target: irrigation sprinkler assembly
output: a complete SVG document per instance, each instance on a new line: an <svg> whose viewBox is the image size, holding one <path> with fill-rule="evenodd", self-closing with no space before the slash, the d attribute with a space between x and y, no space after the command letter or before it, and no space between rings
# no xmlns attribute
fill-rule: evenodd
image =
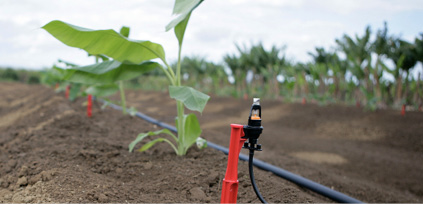
<svg viewBox="0 0 423 204"><path fill-rule="evenodd" d="M244 126L243 129L245 136L241 138L247 139L244 144L244 148L249 149L249 158L248 162L249 170L249 174L250 178L254 191L259 199L263 203L267 203L262 196L259 191L256 185L254 175L253 169L253 165L254 151L262 151L261 144L258 144L258 139L263 130L263 126L261 126L261 113L260 98L254 98L253 104L251 108L248 120L248 125Z"/></svg>
<svg viewBox="0 0 423 204"><path fill-rule="evenodd" d="M242 126L244 125L231 124L231 132L229 152L228 157L228 161L226 173L222 183L221 203L236 203L238 188L238 182L237 177L238 169L237 169L240 151L243 143L243 148L249 149L249 157L248 161L250 178L254 191L259 199L263 203L267 203L262 196L259 191L256 185L254 176L253 167L253 163L254 151L261 151L261 145L257 143L259 137L263 130L263 128L261 125L261 113L260 98L254 98L253 104L251 108L248 120L248 125Z"/></svg>
<svg viewBox="0 0 423 204"><path fill-rule="evenodd" d="M364 203L359 200L332 189L326 186L320 184L298 175L276 166L269 164L258 159L253 159L253 165L257 167L266 171L272 172L274 174L295 184L310 190L321 195L330 199L336 202L343 203ZM147 121L151 123L170 130L176 133L177 131L176 127L173 126L158 120L137 111L136 116ZM209 141L207 143L208 147L215 149L229 155L229 149ZM98 100L104 103L108 103L108 105L114 109L119 110L123 110L120 106L107 102L101 99L97 99ZM249 156L241 153L239 155L239 159L245 161L249 161ZM97 98L93 97L95 101L95 99Z"/></svg>

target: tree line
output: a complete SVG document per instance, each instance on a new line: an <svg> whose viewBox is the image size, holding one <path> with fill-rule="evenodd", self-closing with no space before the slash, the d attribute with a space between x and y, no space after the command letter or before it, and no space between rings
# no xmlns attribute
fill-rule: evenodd
<svg viewBox="0 0 423 204"><path fill-rule="evenodd" d="M238 52L224 55L222 63L215 63L208 61L203 57L196 56L186 57L181 61L185 71L184 76L188 84L203 91L220 95L232 95L236 97L248 96L278 98L288 101L305 100L316 101L322 103L341 103L354 104L358 103L372 109L400 106L404 104L418 107L422 105L423 99L423 94L420 74L423 70L418 71L417 76L411 74L412 69L418 69L417 63L423 63L423 34L418 35L413 42L409 42L398 36L389 34L386 22L384 27L373 33L370 25L366 28L364 34L352 36L345 35L335 40L336 46L330 50L319 46L309 53L312 60L306 63L297 62L287 59L284 47L272 46L269 50L261 43L245 46L236 45ZM160 73L150 73L151 77ZM146 83L146 79L139 79Z"/></svg>
<svg viewBox="0 0 423 204"><path fill-rule="evenodd" d="M286 57L285 47L274 46L267 48L261 43L257 43L250 46L236 44L237 52L224 55L221 63L214 63L201 56L184 57L181 62L181 67L184 67L182 75L185 84L207 93L224 96L277 98L287 102L306 100L324 104L329 103L360 104L372 109L391 107L396 108L404 104L421 109L423 101L423 92L421 78L423 59L423 33L417 35L413 41L408 41L396 35L390 34L386 22L383 27L373 32L370 26L366 27L364 34L351 36L346 34L335 40L335 46L329 50L319 46L307 54L312 58L309 62L296 62ZM38 73L34 71L16 70L10 69L0 69L0 80L21 81L32 83L42 82L50 77L42 77L50 72L44 71ZM131 84L135 87L158 90L167 81L160 70L156 69L138 78L131 80Z"/></svg>

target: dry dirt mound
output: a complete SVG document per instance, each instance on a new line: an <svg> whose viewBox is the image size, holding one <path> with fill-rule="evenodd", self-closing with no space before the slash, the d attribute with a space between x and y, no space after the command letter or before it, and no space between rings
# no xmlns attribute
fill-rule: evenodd
<svg viewBox="0 0 423 204"><path fill-rule="evenodd" d="M211 149L200 150L192 149L186 157L177 157L166 144L161 144L146 153L129 153L127 147L138 133L158 128L137 118L123 116L120 112L108 109L101 111L98 104L94 109L92 118L86 117L82 99L72 102L66 101L62 94L57 94L49 88L11 83L1 83L0 91L0 202L120 202L219 202L221 184L226 166L226 158L224 154ZM274 202L328 202L329 200L315 195L269 173L256 170L257 182L267 200ZM258 202L249 183L246 163L240 162L240 175L239 202ZM152 97L152 101L158 98Z"/></svg>

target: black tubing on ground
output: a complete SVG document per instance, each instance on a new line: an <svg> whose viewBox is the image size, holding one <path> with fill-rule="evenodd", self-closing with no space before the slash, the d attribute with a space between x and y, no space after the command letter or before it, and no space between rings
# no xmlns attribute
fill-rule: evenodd
<svg viewBox="0 0 423 204"><path fill-rule="evenodd" d="M335 201L341 203L364 203L361 201L356 199L339 192L320 184L305 178L273 165L264 162L258 159L253 159L253 164L257 167L264 170L272 172L276 175L296 184ZM170 130L176 133L177 131L176 127L170 125L155 119L137 111L136 116L145 120L149 122ZM207 140L207 146L220 151L226 154L230 151L224 147L211 142ZM107 102L108 106L118 110L123 110L120 106ZM240 153L239 158L244 161L249 161L249 157L247 155ZM102 102L106 102L101 99L97 99Z"/></svg>
<svg viewBox="0 0 423 204"><path fill-rule="evenodd" d="M249 159L248 163L250 179L253 187L254 191L261 202L267 204L268 202L264 200L263 196L261 195L255 182L253 167L254 150L252 149L250 149L249 152Z"/></svg>

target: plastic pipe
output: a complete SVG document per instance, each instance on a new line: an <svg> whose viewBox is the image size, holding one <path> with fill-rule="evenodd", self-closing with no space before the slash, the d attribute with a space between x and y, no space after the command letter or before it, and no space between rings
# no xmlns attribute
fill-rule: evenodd
<svg viewBox="0 0 423 204"><path fill-rule="evenodd" d="M230 146L228 156L228 160L226 173L222 183L221 203L237 203L238 182L239 184L238 177L238 167L239 155L244 142L247 140L240 137L244 137L243 129L243 125L231 124Z"/></svg>
<svg viewBox="0 0 423 204"><path fill-rule="evenodd" d="M278 176L317 193L328 198L340 203L364 203L361 201L356 199L339 192L320 184L303 177L295 174L283 169L273 165L264 162L258 159L254 159L253 162L254 165L259 168L273 173ZM147 121L162 127L170 130L176 133L177 131L176 127L170 125L150 117L144 114L137 112L136 116L141 118ZM211 142L207 141L207 146L222 152L229 155L229 150L224 147ZM238 158L246 162L249 159L247 155L241 153ZM110 106L115 109L120 110L123 108L114 104L109 103L109 107ZM100 99L100 101L105 102L104 100Z"/></svg>

